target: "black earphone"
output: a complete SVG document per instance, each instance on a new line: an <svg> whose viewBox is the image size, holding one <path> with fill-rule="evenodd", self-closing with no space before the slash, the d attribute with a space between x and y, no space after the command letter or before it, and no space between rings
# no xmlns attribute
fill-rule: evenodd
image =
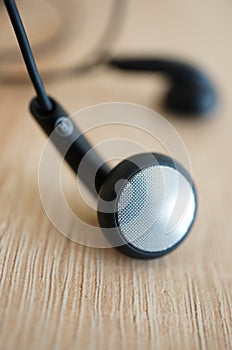
<svg viewBox="0 0 232 350"><path fill-rule="evenodd" d="M138 154L123 161L111 170L96 152L91 151L91 156L87 157L85 173L79 173L78 168L83 158L92 147L61 105L47 95L35 63L29 42L26 35L24 27L14 0L4 0L11 21L29 74L37 95L31 102L30 111L36 120L74 171L91 191L99 196L98 214L99 222L107 239L124 254L136 258L147 259L159 257L173 250L182 242L189 232L194 222L197 208L197 199L195 187L189 174L179 163L164 155L153 153ZM126 70L133 70L162 71L169 75L173 82L173 86L168 95L167 100L168 106L177 110L188 112L205 111L214 104L215 100L214 90L203 75L193 68L187 65L168 61L112 60L110 64ZM93 183L91 173L96 175Z"/></svg>
<svg viewBox="0 0 232 350"><path fill-rule="evenodd" d="M171 86L164 99L164 103L167 108L177 113L181 113L193 115L202 114L212 110L216 104L217 100L216 92L212 84L203 72L188 64L184 63L160 58L160 59L143 58L139 59L133 59L115 58L109 61L109 64L124 71L141 72L160 72L166 75L170 80Z"/></svg>

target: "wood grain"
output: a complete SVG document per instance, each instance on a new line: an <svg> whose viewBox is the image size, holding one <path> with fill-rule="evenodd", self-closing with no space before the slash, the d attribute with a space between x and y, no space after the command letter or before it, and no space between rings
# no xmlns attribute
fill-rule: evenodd
<svg viewBox="0 0 232 350"><path fill-rule="evenodd" d="M232 58L231 39L232 30L231 17L231 4L229 0L209 0L189 2L184 0L168 1L144 1L130 0L128 18L115 50L119 52L151 51L176 53L200 63L206 68L217 84L221 102L213 117L206 120L186 121L175 118L161 108L159 100L166 83L159 77L135 76L124 76L106 68L101 68L91 73L59 82L49 83L47 88L72 112L88 105L110 101L125 101L141 104L155 109L169 119L182 137L189 151L199 196L199 209L198 220L189 238L177 251L159 260L146 262L129 259L111 249L94 249L75 244L57 232L46 216L40 200L37 181L39 158L46 139L29 116L26 106L33 93L30 86L0 85L1 109L0 147L1 153L0 188L0 350L52 349L232 349L232 220L231 160L232 138L231 62Z"/></svg>

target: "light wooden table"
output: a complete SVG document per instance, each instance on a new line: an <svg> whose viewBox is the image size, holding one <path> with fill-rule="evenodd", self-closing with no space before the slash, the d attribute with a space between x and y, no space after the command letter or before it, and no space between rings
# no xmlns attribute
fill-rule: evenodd
<svg viewBox="0 0 232 350"><path fill-rule="evenodd" d="M29 116L27 105L33 94L30 86L0 85L1 111L0 145L1 155L0 192L0 350L49 349L232 349L232 219L231 155L232 145L232 81L231 68L232 56L231 41L232 29L231 14L232 6L230 0L206 0L200 1L174 0L143 1L131 0L127 19L116 47L115 52L163 52L193 60L208 70L217 85L221 102L213 118L196 121L181 121L160 108L159 99L165 84L161 77L138 75L124 76L103 67L91 73L60 82L48 84L48 89L72 112L86 106L109 101L121 101L137 103L155 109L169 119L184 140L191 158L194 176L199 194L199 210L198 219L188 240L175 252L159 260L151 261L138 261L127 258L113 250L89 248L73 243L57 232L48 219L41 204L37 182L37 173L40 154L45 141L44 136Z"/></svg>

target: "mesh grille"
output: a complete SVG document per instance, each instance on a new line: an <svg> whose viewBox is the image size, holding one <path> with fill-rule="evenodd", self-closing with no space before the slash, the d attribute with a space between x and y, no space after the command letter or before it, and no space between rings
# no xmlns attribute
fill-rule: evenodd
<svg viewBox="0 0 232 350"><path fill-rule="evenodd" d="M124 239L138 249L149 252L157 252L165 250L177 243L187 232L191 224L194 217L196 203L191 183L176 169L166 166L158 166L156 165L142 170L129 179L120 192L118 202L118 223L119 229Z"/></svg>

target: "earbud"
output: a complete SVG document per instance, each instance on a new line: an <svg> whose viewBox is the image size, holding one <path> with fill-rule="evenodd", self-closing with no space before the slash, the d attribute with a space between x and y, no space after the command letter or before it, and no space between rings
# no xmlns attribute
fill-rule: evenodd
<svg viewBox="0 0 232 350"><path fill-rule="evenodd" d="M98 216L100 225L108 240L121 252L133 258L146 259L158 258L176 249L188 234L195 219L197 207L197 198L195 188L189 175L182 166L165 155L154 153L145 153L133 156L123 161L111 171L101 186L99 193L100 197L98 209Z"/></svg>
<svg viewBox="0 0 232 350"><path fill-rule="evenodd" d="M62 156L93 194L99 194L98 214L99 222L106 237L112 245L128 256L145 259L158 257L170 252L178 246L188 234L195 219L197 207L197 198L195 189L189 174L180 164L168 157L160 154L152 153L139 154L123 161L113 169L109 168L98 154L93 150L91 145L62 107L53 99L48 96L38 71L28 39L21 18L14 0L4 0L11 21L30 77L38 96L31 101L30 110L35 119L53 143ZM176 107L180 110L202 110L212 104L212 100L206 98L200 102L191 92L195 86L205 86L205 92L207 88L206 81L193 69L185 65L161 61L124 61L114 61L121 68L133 70L153 70L166 72L172 79L174 85L166 100L170 107ZM78 171L83 159L85 165L83 171ZM172 99L175 95L180 99L176 102ZM189 89L189 93L184 96L185 89Z"/></svg>
<svg viewBox="0 0 232 350"><path fill-rule="evenodd" d="M178 246L188 234L195 219L197 207L197 198L195 189L190 176L187 172L179 163L164 155L153 153L139 154L124 160L114 168L110 169L96 152L65 111L54 99L50 99L54 109L46 117L41 112L38 97L31 101L30 109L32 114L70 166L94 195L99 194L98 213L99 223L108 241L121 252L131 257L145 259L157 258L170 252ZM84 172L78 170L84 155L85 159ZM96 174L95 179L92 174Z"/></svg>
<svg viewBox="0 0 232 350"><path fill-rule="evenodd" d="M212 84L203 72L188 64L180 62L164 59L157 59L145 58L137 59L115 58L110 60L109 64L122 70L136 72L134 71L143 72L159 72L165 74L170 80L171 86L167 94L164 98L165 107L175 112L189 114L203 114L213 109L217 102L217 98L215 90Z"/></svg>

